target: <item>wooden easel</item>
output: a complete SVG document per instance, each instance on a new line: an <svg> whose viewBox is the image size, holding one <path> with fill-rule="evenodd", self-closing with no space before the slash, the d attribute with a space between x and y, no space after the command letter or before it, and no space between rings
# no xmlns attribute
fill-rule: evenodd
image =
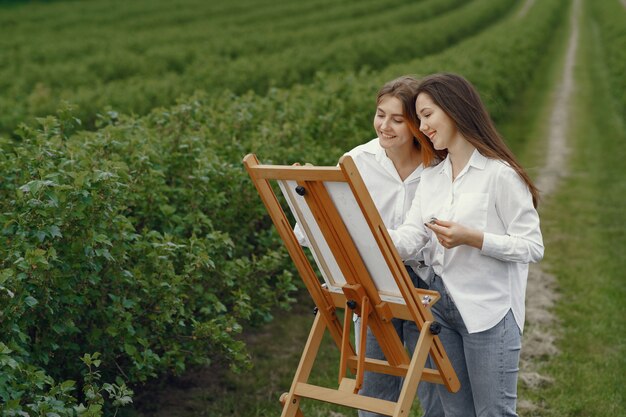
<svg viewBox="0 0 626 417"><path fill-rule="evenodd" d="M438 327L427 304L436 302L440 296L437 292L417 289L413 285L374 204L354 163L349 156L342 157L338 167L260 165L255 155L249 153L243 162L299 273L317 308L317 313L289 392L282 395L283 417L302 416L299 405L303 397L396 417L408 415L420 381L443 384L452 392L458 391L460 384L437 334ZM334 389L309 384L308 380L325 331L329 332L341 352L338 387ZM394 402L358 395L365 370L405 377L399 400ZM271 180L278 183L296 219L310 242L310 248L325 282L321 283L300 245L271 185ZM390 320L395 317L414 321L421 332L412 358L410 358ZM386 361L365 358L365 332L369 325L385 356ZM362 327L358 355L350 342L351 312L361 315ZM429 352L437 369L424 368ZM345 309L343 324L335 313L337 308ZM351 370L355 378L346 377L347 369Z"/></svg>

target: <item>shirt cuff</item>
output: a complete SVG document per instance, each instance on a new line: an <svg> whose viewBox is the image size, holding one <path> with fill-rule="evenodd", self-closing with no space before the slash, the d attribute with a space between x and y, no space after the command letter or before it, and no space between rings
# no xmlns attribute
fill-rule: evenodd
<svg viewBox="0 0 626 417"><path fill-rule="evenodd" d="M481 250L483 254L493 257L497 257L502 251L503 241L502 243L503 238L506 239L506 236L497 235L492 233L484 232L483 235L483 244Z"/></svg>

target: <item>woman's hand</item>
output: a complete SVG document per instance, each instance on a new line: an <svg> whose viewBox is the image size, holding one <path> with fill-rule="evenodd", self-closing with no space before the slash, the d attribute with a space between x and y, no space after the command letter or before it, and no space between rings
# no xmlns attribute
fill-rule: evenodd
<svg viewBox="0 0 626 417"><path fill-rule="evenodd" d="M454 222L436 219L424 225L435 233L438 240L443 247L449 249L462 245L466 245L474 247L478 249L482 249L483 241L483 232L478 230L469 228Z"/></svg>

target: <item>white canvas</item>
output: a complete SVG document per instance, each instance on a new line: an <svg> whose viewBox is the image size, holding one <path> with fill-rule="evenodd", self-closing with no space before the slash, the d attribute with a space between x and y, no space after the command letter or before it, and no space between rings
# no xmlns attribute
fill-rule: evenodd
<svg viewBox="0 0 626 417"><path fill-rule="evenodd" d="M373 235L371 230L349 185L343 182L328 182L324 184L348 231L353 240L370 275L380 294L382 299L396 303L405 304L398 287ZM278 181L280 188L288 203L293 214L301 229L309 241L312 255L325 282L330 291L342 293L341 287L346 281L304 197L294 192L297 185L296 181Z"/></svg>

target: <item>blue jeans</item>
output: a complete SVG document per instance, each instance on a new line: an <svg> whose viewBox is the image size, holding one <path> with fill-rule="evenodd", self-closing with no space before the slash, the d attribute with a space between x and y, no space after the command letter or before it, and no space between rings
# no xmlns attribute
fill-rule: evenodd
<svg viewBox="0 0 626 417"><path fill-rule="evenodd" d="M510 309L506 315L497 325L485 331L469 334L454 302L447 292L440 276L435 276L429 288L441 293L441 298L432 308L433 315L442 326L439 337L462 385L458 393L450 393L444 386L438 385L438 391L447 417L493 417L516 416L517 386L521 345L521 332Z"/></svg>
<svg viewBox="0 0 626 417"><path fill-rule="evenodd" d="M363 385L358 394L396 402L402 389L403 378L401 377L366 371L364 375ZM435 384L422 381L418 384L417 394L425 417L444 417L443 408ZM393 319L392 322L401 340L412 356L419 336L419 332L415 322L401 319ZM386 360L375 337L368 327L367 334L366 357L376 359ZM415 286L419 288L426 288L426 284L414 273L412 269L407 267L409 273ZM358 417L377 417L382 415L366 411L358 410ZM429 355L425 367L435 368ZM357 321L355 325L358 331L361 322Z"/></svg>

